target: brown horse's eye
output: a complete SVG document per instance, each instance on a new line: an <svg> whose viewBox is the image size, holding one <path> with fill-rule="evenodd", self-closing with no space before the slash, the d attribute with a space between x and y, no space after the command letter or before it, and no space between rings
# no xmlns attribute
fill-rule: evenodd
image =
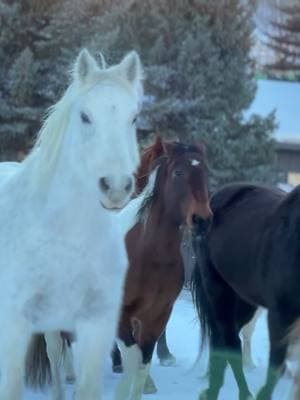
<svg viewBox="0 0 300 400"><path fill-rule="evenodd" d="M183 175L183 171L178 169L179 170L174 170L173 175L175 177L181 177Z"/></svg>

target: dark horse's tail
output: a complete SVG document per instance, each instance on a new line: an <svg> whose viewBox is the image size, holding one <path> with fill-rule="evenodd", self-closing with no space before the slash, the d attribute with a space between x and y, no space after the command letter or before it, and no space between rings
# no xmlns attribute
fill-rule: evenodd
<svg viewBox="0 0 300 400"><path fill-rule="evenodd" d="M51 372L50 363L47 354L46 343L44 335L40 334L35 334L32 338L27 352L25 368L25 381L26 385L35 389L43 389L47 386L51 384L52 379L51 376Z"/></svg>
<svg viewBox="0 0 300 400"><path fill-rule="evenodd" d="M210 265L209 254L206 241L206 232L201 229L200 223L196 222L194 228L193 237L192 239L195 256L195 264L191 280L191 290L193 301L197 311L200 323L201 331L201 351L207 339L209 342L214 325L214 319L212 315L211 307L205 285L205 271L207 271Z"/></svg>

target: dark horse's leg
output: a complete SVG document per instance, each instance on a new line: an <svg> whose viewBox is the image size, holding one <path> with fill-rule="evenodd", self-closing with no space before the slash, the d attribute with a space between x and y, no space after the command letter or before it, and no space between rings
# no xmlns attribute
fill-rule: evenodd
<svg viewBox="0 0 300 400"><path fill-rule="evenodd" d="M121 354L119 349L116 343L115 342L113 349L111 353L112 363L112 368L113 372L118 373L122 373L123 371Z"/></svg>
<svg viewBox="0 0 300 400"><path fill-rule="evenodd" d="M270 340L270 347L269 366L268 370L266 383L260 391L258 395L257 400L271 400L273 390L284 369L284 362L286 357L288 342L286 339L286 335L288 334L289 328L295 320L291 318L286 318L286 313L280 315L280 309L277 307L273 309L269 309L268 317L268 321Z"/></svg>
<svg viewBox="0 0 300 400"><path fill-rule="evenodd" d="M175 358L171 353L169 349L167 344L166 333L166 329L165 329L159 338L157 344L157 355L160 361L160 364L164 366L170 366L175 364L176 363L176 359Z"/></svg>
<svg viewBox="0 0 300 400"><path fill-rule="evenodd" d="M209 371L209 388L200 396L200 400L216 400L223 383L226 366L228 361L232 369L239 388L239 400L245 400L252 397L247 385L243 370L242 359L241 342L239 336L239 331L242 325L249 321L255 312L255 308L240 300L236 294L211 266L207 272L206 281L206 290L211 309L210 328L210 348Z"/></svg>

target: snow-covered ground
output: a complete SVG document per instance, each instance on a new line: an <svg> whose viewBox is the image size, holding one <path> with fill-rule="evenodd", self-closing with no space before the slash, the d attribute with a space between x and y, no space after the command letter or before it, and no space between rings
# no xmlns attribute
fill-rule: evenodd
<svg viewBox="0 0 300 400"><path fill-rule="evenodd" d="M167 335L170 348L177 358L177 365L174 367L161 367L156 356L153 361L152 374L158 388L158 393L151 395L144 395L144 399L153 400L197 400L199 392L206 387L206 381L202 377L204 373L206 365L206 353L202 356L195 366L195 362L197 358L199 345L199 328L198 324L189 293L183 292L176 304L170 321L168 327ZM251 389L254 394L263 383L265 378L266 368L268 353L268 337L266 327L266 315L264 312L257 324L253 339L253 349L254 359L257 365L257 369L245 372ZM110 360L107 360L104 382L104 400L113 400L113 393L119 377L111 372ZM231 370L228 368L226 375L226 380L220 396L220 400L236 400L238 397L236 386ZM286 396L291 382L285 378L279 384L273 397L274 400L288 400ZM25 400L44 400L47 398L46 394L34 393L26 391ZM68 395L66 400L72 399L72 386L67 386L66 388Z"/></svg>

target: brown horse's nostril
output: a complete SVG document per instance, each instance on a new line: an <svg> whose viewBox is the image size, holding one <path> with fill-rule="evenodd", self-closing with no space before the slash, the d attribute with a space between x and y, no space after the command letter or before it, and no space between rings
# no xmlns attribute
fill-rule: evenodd
<svg viewBox="0 0 300 400"><path fill-rule="evenodd" d="M107 192L110 188L110 186L107 179L104 177L103 177L99 179L99 185L101 189L103 192Z"/></svg>
<svg viewBox="0 0 300 400"><path fill-rule="evenodd" d="M212 223L213 219L213 214L211 214L206 220L207 227L208 225L209 227Z"/></svg>
<svg viewBox="0 0 300 400"><path fill-rule="evenodd" d="M133 180L132 178L128 178L127 181L125 188L125 191L128 193L132 191L133 185Z"/></svg>

